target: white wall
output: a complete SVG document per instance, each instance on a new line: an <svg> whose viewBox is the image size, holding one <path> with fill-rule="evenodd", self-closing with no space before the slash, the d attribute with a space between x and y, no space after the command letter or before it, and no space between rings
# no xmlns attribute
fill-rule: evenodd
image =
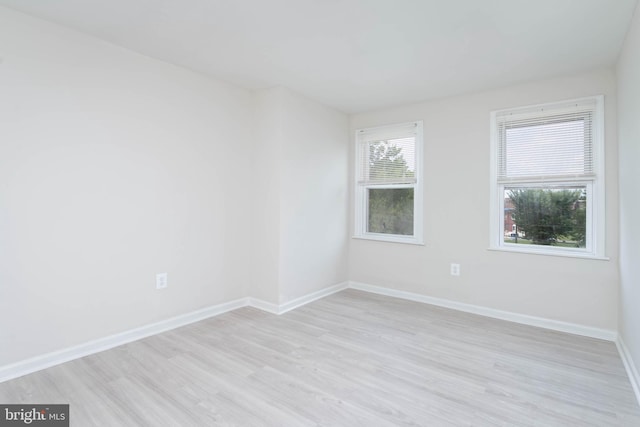
<svg viewBox="0 0 640 427"><path fill-rule="evenodd" d="M0 7L0 275L0 366L211 305L245 296L249 278L248 261L250 206L246 194L250 186L249 156L252 142L253 98L249 92L137 54L60 27ZM169 272L169 289L155 291L155 273Z"/></svg>
<svg viewBox="0 0 640 427"><path fill-rule="evenodd" d="M280 214L280 179L282 132L282 91L277 88L255 92L256 121L254 131L254 151L252 155L252 180L253 184L252 225L252 261L248 267L251 272L251 281L248 295L275 304L279 304Z"/></svg>
<svg viewBox="0 0 640 427"><path fill-rule="evenodd" d="M281 181L282 190L280 228L280 302L285 302L347 280L348 210L348 119L346 115L312 101L285 89L283 96L283 127Z"/></svg>
<svg viewBox="0 0 640 427"><path fill-rule="evenodd" d="M351 280L497 309L600 328L615 330L617 325L618 283L618 244L616 108L616 84L613 70L603 70L577 76L536 82L480 93L354 115L351 120L351 129L418 120L424 120L425 153L424 224L426 246L419 246L351 239L349 255ZM556 101L597 94L605 94L606 134L607 234L606 253L612 260L606 261L488 251L489 237L489 115L492 110ZM461 277L449 276L449 265L453 262L461 263Z"/></svg>
<svg viewBox="0 0 640 427"><path fill-rule="evenodd" d="M635 14L617 66L618 82L619 158L620 200L620 272L621 276L620 307L620 334L632 357L636 367L640 369L640 165L640 9L636 8Z"/></svg>
<svg viewBox="0 0 640 427"><path fill-rule="evenodd" d="M346 115L312 101L284 88L273 88L257 92L258 122L254 163L256 203L254 209L255 219L255 242L254 283L251 295L276 304L280 304L347 280L348 194L346 184L348 173L348 156L347 143L348 120Z"/></svg>

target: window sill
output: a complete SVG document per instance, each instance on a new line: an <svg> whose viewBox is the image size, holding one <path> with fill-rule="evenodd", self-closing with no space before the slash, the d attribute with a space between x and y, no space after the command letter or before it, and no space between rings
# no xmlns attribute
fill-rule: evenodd
<svg viewBox="0 0 640 427"><path fill-rule="evenodd" d="M363 240L378 241L392 243L410 244L411 245L424 246L424 243L414 238L401 238L389 236L379 235L366 235L362 236L352 236L353 239Z"/></svg>
<svg viewBox="0 0 640 427"><path fill-rule="evenodd" d="M575 258L604 261L610 261L610 258L596 255L590 253L566 251L558 250L559 251L533 248L523 248L501 247L489 247L488 251L506 252L526 254L537 255L561 257Z"/></svg>

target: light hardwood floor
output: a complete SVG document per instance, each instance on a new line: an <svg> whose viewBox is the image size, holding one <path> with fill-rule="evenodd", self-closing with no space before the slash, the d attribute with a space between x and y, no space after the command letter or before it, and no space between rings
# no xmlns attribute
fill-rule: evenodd
<svg viewBox="0 0 640 427"><path fill-rule="evenodd" d="M348 289L278 317L252 308L245 308L0 384L0 403L70 403L72 426L521 426L640 426L640 411L620 358L613 343L525 326L432 306Z"/></svg>

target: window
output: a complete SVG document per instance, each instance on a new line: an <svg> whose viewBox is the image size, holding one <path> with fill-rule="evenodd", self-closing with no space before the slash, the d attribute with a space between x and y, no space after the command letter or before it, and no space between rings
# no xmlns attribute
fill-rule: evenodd
<svg viewBox="0 0 640 427"><path fill-rule="evenodd" d="M403 124L356 130L356 142L355 237L387 241L419 244L423 243L422 232L422 121Z"/></svg>
<svg viewBox="0 0 640 427"><path fill-rule="evenodd" d="M599 96L559 103L491 112L491 149L492 153L491 176L491 248L515 251L586 257L604 257L604 166L603 97Z"/></svg>

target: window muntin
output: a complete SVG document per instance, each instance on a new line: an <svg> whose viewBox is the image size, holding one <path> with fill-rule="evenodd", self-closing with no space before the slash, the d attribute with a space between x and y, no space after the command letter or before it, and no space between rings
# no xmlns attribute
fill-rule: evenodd
<svg viewBox="0 0 640 427"><path fill-rule="evenodd" d="M403 124L356 130L356 172L355 209L356 213L354 237L408 243L422 243L421 184L422 122L413 122Z"/></svg>
<svg viewBox="0 0 640 427"><path fill-rule="evenodd" d="M492 190L492 215L491 248L498 249L577 256L604 257L604 249L603 97L599 96L560 103L493 112L491 116L492 132Z"/></svg>

